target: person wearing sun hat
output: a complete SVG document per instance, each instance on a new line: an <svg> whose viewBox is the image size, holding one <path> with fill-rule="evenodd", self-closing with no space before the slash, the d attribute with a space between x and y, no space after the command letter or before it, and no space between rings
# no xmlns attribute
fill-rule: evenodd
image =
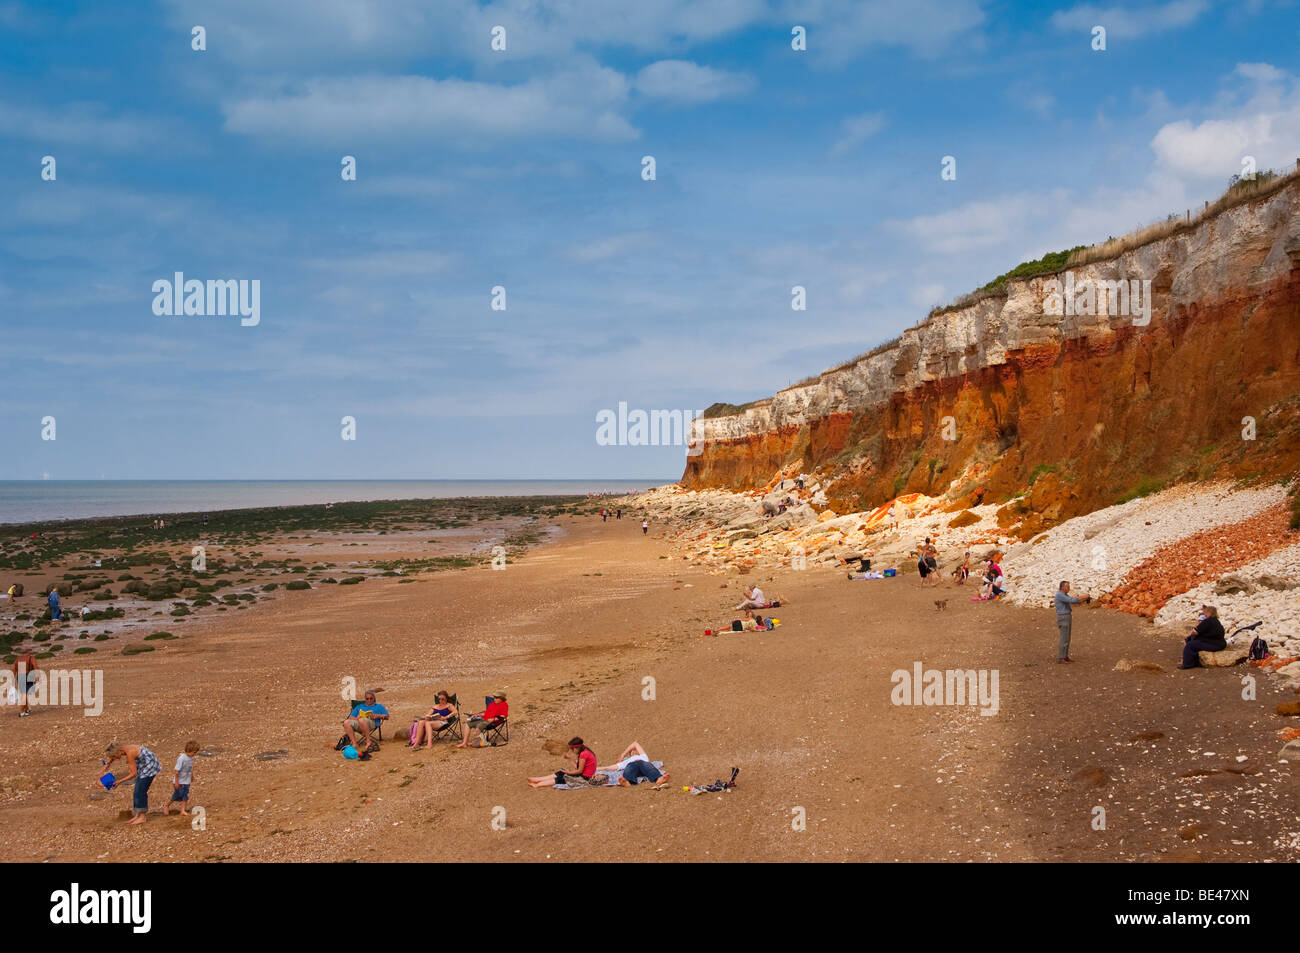
<svg viewBox="0 0 1300 953"><path fill-rule="evenodd" d="M464 738L457 748L465 748L469 746L482 730L498 726L508 718L508 706L506 693L502 690L492 692L492 700L481 714L471 716L467 722L467 730Z"/></svg>

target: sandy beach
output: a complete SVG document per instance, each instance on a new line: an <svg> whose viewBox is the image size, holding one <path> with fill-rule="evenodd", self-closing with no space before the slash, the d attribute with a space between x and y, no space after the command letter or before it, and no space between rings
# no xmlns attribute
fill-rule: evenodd
<svg viewBox="0 0 1300 953"><path fill-rule="evenodd" d="M1175 672L1181 640L1111 608L1077 611L1071 666L1056 665L1054 622L1049 609L970 601L971 588L920 589L915 576L851 582L839 571L762 569L726 576L689 563L657 522L644 537L637 518L608 521L583 512L548 519L555 530L499 572L486 565L276 595L243 611L188 620L158 651L134 657L108 652L89 657L104 673L106 699L102 716L48 707L19 722L13 707L0 710L9 727L1 772L0 847L11 859L34 861L518 860L959 861L1294 860L1297 831L1295 770L1277 757L1275 704L1295 697L1274 679L1259 678L1257 699L1243 700L1240 668ZM402 733L442 687L458 692L468 709L496 688L509 693L511 743L497 748L410 750ZM580 734L606 765L633 739L666 764L673 782L662 790L531 790L523 779L561 768L565 741ZM895 705L893 673L916 667L997 671L997 714L983 715L978 705ZM151 747L163 763L146 825L128 829L121 822L131 794L99 789L100 753L111 740ZM393 715L381 750L367 762L345 761L333 748L345 709L339 690L345 677L374 688ZM728 619L750 581L786 598L775 631L701 635ZM170 792L171 764L190 738L200 742L191 804L204 807L206 830L158 813ZM733 765L741 770L734 791L690 795L681 788L728 778ZM390 558L427 556L427 544L389 542ZM1115 670L1120 659L1154 662L1162 671ZM282 554L323 540L277 539ZM384 543L350 534L349 543Z"/></svg>

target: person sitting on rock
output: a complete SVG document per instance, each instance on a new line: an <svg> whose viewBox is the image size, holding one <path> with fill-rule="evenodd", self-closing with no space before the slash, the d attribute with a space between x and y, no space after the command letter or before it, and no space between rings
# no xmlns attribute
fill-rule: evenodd
<svg viewBox="0 0 1300 953"><path fill-rule="evenodd" d="M1214 652L1223 651L1227 647L1224 627L1219 620L1216 607L1203 605L1195 628L1185 641L1182 663L1179 669L1188 669L1200 667L1199 651Z"/></svg>

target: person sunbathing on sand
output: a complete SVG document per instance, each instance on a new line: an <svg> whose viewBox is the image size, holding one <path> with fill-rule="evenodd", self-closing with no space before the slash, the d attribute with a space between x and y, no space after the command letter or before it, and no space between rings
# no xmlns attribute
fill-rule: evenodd
<svg viewBox="0 0 1300 953"><path fill-rule="evenodd" d="M574 737L568 746L576 771L557 770L553 775L541 777L532 777L527 779L528 784L535 789L556 785L562 783L571 788L575 787L600 786L606 783L605 775L597 775L597 760L594 752L586 746L581 737Z"/></svg>
<svg viewBox="0 0 1300 953"><path fill-rule="evenodd" d="M646 751L639 743L634 741L624 751L615 765L596 769L603 772L616 773L619 786L630 787L647 780L652 786L670 781L670 774L655 767Z"/></svg>
<svg viewBox="0 0 1300 953"><path fill-rule="evenodd" d="M425 749L432 749L437 732L443 729L454 720L455 710L451 703L449 693L445 691L439 691L435 697L435 704L424 717L418 720L416 724L414 739L409 745L413 747L419 747L423 741Z"/></svg>

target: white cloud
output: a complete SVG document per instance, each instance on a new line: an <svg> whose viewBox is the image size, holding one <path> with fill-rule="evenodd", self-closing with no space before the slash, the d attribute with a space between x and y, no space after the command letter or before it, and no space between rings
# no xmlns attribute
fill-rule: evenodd
<svg viewBox="0 0 1300 953"><path fill-rule="evenodd" d="M1210 8L1207 0L1172 0L1172 2L1141 7L1103 7L1092 4L1081 4L1052 14L1051 23L1058 31L1079 31L1087 33L1096 25L1104 26L1108 38L1131 39L1188 26Z"/></svg>
<svg viewBox="0 0 1300 953"><path fill-rule="evenodd" d="M785 0L779 4L778 22L808 27L808 55L812 65L838 66L856 59L875 49L902 47L925 57L936 57L963 38L970 38L986 18L977 0L910 0L906 3L889 0Z"/></svg>
<svg viewBox="0 0 1300 953"><path fill-rule="evenodd" d="M566 253L570 259L580 262L591 262L607 260L612 258L626 256L633 252L643 250L649 243L650 236L644 232L633 232L623 234L613 235L572 247Z"/></svg>
<svg viewBox="0 0 1300 953"><path fill-rule="evenodd" d="M886 126L886 119L883 113L871 112L845 118L841 124L841 135L832 147L829 154L833 157L841 157L853 151Z"/></svg>
<svg viewBox="0 0 1300 953"><path fill-rule="evenodd" d="M157 120L134 116L107 116L103 107L97 105L75 104L51 110L40 110L32 108L0 104L0 135L25 140L43 147L66 145L86 145L112 152L146 151L165 145L170 151L187 141L187 137L176 135Z"/></svg>
<svg viewBox="0 0 1300 953"><path fill-rule="evenodd" d="M453 257L448 254L422 249L387 249L360 254L343 254L333 257L314 258L303 262L309 267L328 270L339 276L345 275L359 285L371 280L398 277L428 275L446 270L453 262Z"/></svg>
<svg viewBox="0 0 1300 953"><path fill-rule="evenodd" d="M646 97L691 104L709 102L746 93L755 88L756 82L751 75L713 68L682 60L661 60L644 68L637 74L634 85L637 92Z"/></svg>
<svg viewBox="0 0 1300 953"><path fill-rule="evenodd" d="M1245 63L1237 66L1229 80L1246 80L1244 89L1221 99L1212 110L1217 114L1198 122L1185 118L1163 125L1150 142L1161 171L1191 180L1224 179L1242 172L1243 157L1252 156L1258 169L1290 168L1300 153L1300 82L1285 72L1263 63Z"/></svg>
<svg viewBox="0 0 1300 953"><path fill-rule="evenodd" d="M640 135L619 112L627 97L627 80L615 70L591 66L510 86L457 79L438 80L419 76L318 78L280 92L264 92L224 104L226 130L269 140L331 145L355 151L379 141L389 144L438 142L443 145L477 145L542 136L604 141L627 141Z"/></svg>
<svg viewBox="0 0 1300 953"><path fill-rule="evenodd" d="M1032 224L1050 216L1051 209L1063 206L1066 194L1063 190L1056 190L1049 195L1022 193L1006 195L995 199L969 202L943 212L890 223L931 252L950 255L1002 245L1019 245Z"/></svg>

